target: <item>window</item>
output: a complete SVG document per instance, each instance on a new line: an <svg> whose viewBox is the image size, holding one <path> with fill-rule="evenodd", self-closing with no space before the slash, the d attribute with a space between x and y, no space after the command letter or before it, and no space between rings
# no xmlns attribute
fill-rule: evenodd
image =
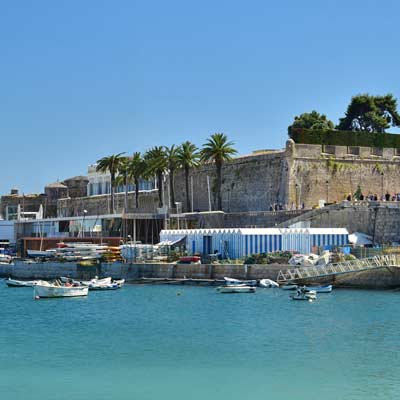
<svg viewBox="0 0 400 400"><path fill-rule="evenodd" d="M334 155L335 153L335 146L333 145L323 145L323 153L330 154Z"/></svg>
<svg viewBox="0 0 400 400"><path fill-rule="evenodd" d="M359 156L360 154L360 148L358 147L352 146L348 146L348 150L347 153L351 155L355 155Z"/></svg>
<svg viewBox="0 0 400 400"><path fill-rule="evenodd" d="M377 147L372 147L371 150L371 155L378 156L382 157L383 155L383 148Z"/></svg>
<svg viewBox="0 0 400 400"><path fill-rule="evenodd" d="M394 155L398 157L400 157L400 148L395 148L395 150Z"/></svg>

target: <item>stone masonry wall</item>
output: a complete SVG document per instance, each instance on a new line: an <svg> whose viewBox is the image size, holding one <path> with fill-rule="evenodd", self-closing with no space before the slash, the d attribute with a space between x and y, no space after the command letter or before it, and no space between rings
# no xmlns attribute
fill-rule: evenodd
<svg viewBox="0 0 400 400"><path fill-rule="evenodd" d="M269 210L270 205L276 203L285 203L288 190L287 184L288 180L288 164L285 151L272 151L261 154L256 154L238 158L224 164L222 172L222 204L224 212L241 212ZM211 205L212 211L216 210L215 182L216 178L215 165L209 164L191 171L193 178L194 196L193 211L209 211L207 177L209 175L211 195ZM181 202L184 211L191 211L186 209L185 181L183 171L178 171L175 180L175 200Z"/></svg>
<svg viewBox="0 0 400 400"><path fill-rule="evenodd" d="M295 144L293 154L290 163L290 185L289 203L303 204L308 208L318 205L319 200L323 199L330 203L339 202L346 198L348 194L354 195L359 185L363 195L375 194L379 197L387 192L391 195L400 192L400 157L396 156L394 149L383 149L383 156L375 156L371 154L374 149L362 147L359 148L360 156L349 155L347 147L343 146L335 146L335 154L327 154L323 152L323 147L316 145L305 145Z"/></svg>
<svg viewBox="0 0 400 400"><path fill-rule="evenodd" d="M285 151L273 151L239 158L225 164L223 168L222 193L223 208L225 212L268 211L271 204L278 203L286 204L288 189L288 163ZM82 215L82 211L86 209L89 215L109 214L110 210L110 194L78 198L62 199L58 200L58 216L69 216ZM216 210L215 183L215 166L211 164L202 166L190 172L193 177L194 211L209 211L207 176L209 176L210 183L212 210ZM157 190L150 192L141 192L138 211L134 205L134 193L129 193L128 206L128 212L153 213L157 212L158 204ZM175 201L181 202L183 207L182 211L191 211L186 209L185 179L183 171L177 170L175 180ZM116 213L122 213L124 205L124 193L115 194L116 201ZM167 181L164 188L165 205L169 203L169 186ZM172 203L170 208L176 208Z"/></svg>
<svg viewBox="0 0 400 400"><path fill-rule="evenodd" d="M62 217L79 216L83 215L83 210L87 210L87 215L98 215L111 213L111 199L110 195L99 195L95 196L91 196L78 198L68 198L58 200L58 216ZM157 191L152 191L150 192L141 192L139 196L139 208L136 210L135 203L135 194L132 192L128 193L128 212L133 213L137 212L144 213L156 213L158 206L158 196ZM124 209L124 203L125 193L115 193L115 207L116 213L123 213Z"/></svg>
<svg viewBox="0 0 400 400"><path fill-rule="evenodd" d="M355 151L344 146L331 146L327 149L320 145L295 144L292 140L288 140L286 149L278 151L266 151L236 158L224 164L222 174L222 200L223 210L227 213L263 212L269 210L272 204L280 203L288 209L301 208L311 208L318 205L320 199L330 203L342 201L349 193L354 194L359 186L364 195L377 194L379 197L387 192L391 194L400 192L400 158L394 149L384 149L380 152L375 149L361 147L356 150L357 155L348 154ZM210 181L211 201L212 212L216 210L215 184L216 178L215 165L210 164L191 170L190 174L193 179L193 211L209 211L207 175ZM63 199L58 201L58 216L80 215L83 209L88 210L89 215L106 214L109 212L110 195L104 195L70 199ZM157 191L140 194L140 209L134 209L134 193L129 194L129 212L157 212ZM185 181L183 171L178 169L175 176L175 201L182 202L182 211L187 213L186 202ZM119 192L116 196L116 212L123 212L124 194ZM165 204L168 204L169 194L169 186L167 182L164 188ZM175 208L173 203L170 208Z"/></svg>
<svg viewBox="0 0 400 400"><path fill-rule="evenodd" d="M313 210L300 216L284 222L279 226L289 226L301 221L311 227L344 227L348 229L350 233L357 232L362 232L371 236L377 244L389 244L393 242L400 242L400 202L367 202L356 204L345 201L341 204L333 205L319 209Z"/></svg>

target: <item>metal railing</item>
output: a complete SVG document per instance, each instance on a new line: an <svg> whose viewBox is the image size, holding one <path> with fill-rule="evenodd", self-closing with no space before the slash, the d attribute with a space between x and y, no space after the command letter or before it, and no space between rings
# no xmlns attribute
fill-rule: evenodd
<svg viewBox="0 0 400 400"><path fill-rule="evenodd" d="M328 264L323 266L319 266L303 267L280 271L277 278L278 282L282 283L313 278L320 278L335 275L376 269L384 267L400 267L400 256L395 254L390 255L384 255L368 258Z"/></svg>

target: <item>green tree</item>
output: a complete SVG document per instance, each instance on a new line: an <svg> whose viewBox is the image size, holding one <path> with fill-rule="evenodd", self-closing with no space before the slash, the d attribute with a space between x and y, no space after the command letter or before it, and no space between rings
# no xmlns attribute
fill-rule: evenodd
<svg viewBox="0 0 400 400"><path fill-rule="evenodd" d="M128 170L129 162L129 158L127 157L122 157L118 169L118 174L115 179L115 184L117 187L120 186L124 186L124 213L126 213L128 208L128 193L129 175Z"/></svg>
<svg viewBox="0 0 400 400"><path fill-rule="evenodd" d="M170 146L172 147L165 147L165 153L167 161L167 166L169 174L169 182L171 202L172 207L176 206L175 205L174 177L176 169L179 167L179 163L178 154L179 148L174 145Z"/></svg>
<svg viewBox="0 0 400 400"><path fill-rule="evenodd" d="M334 129L334 125L332 121L331 121L323 114L318 113L318 112L314 110L309 113L304 113L298 116L295 116L293 123L288 128L289 137L291 135L293 128L317 129Z"/></svg>
<svg viewBox="0 0 400 400"><path fill-rule="evenodd" d="M221 193L222 181L222 167L224 162L231 160L232 156L238 152L233 148L234 142L228 140L227 136L222 133L214 133L207 141L203 146L201 153L201 161L206 162L214 162L216 167L216 175L217 177L216 182L217 204L217 209L222 211L222 197Z"/></svg>
<svg viewBox="0 0 400 400"><path fill-rule="evenodd" d="M390 128L392 126L400 126L400 116L397 111L397 101L391 93L384 96L374 96L367 94L360 94L352 98L346 112L345 117L340 118L337 129L342 130L360 131L384 133L386 129Z"/></svg>
<svg viewBox="0 0 400 400"><path fill-rule="evenodd" d="M111 177L111 209L110 211L113 215L115 212L115 182L118 171L120 166L123 161L122 161L125 157L121 156L125 153L117 153L119 154L104 157L97 161L96 171L99 172L105 173L109 172Z"/></svg>
<svg viewBox="0 0 400 400"><path fill-rule="evenodd" d="M143 178L145 179L151 177L146 174L146 170L147 170L145 161L142 157L140 152L135 152L132 157L129 161L128 168L128 176L133 182L135 186L135 207L139 209L139 180Z"/></svg>
<svg viewBox="0 0 400 400"><path fill-rule="evenodd" d="M187 211L191 211L191 205L189 193L189 175L190 169L198 166L199 164L200 154L197 147L189 141L185 141L178 149L178 156L179 164L184 170L185 178L186 200L186 207Z"/></svg>
<svg viewBox="0 0 400 400"><path fill-rule="evenodd" d="M155 175L157 180L158 191L159 203L159 207L163 207L164 202L163 195L163 177L168 168L168 162L164 147L162 146L155 146L149 150L145 153L144 158L147 167L145 172L150 175Z"/></svg>

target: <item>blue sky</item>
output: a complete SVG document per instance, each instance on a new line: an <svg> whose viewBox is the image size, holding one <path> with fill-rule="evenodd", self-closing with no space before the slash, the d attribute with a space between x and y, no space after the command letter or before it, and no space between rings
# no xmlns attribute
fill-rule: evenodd
<svg viewBox="0 0 400 400"><path fill-rule="evenodd" d="M0 193L4 194L15 186L25 193L42 191L46 183L86 173L88 165L103 156L119 152L143 151L154 145L169 145L189 139L200 146L213 132L224 132L235 142L239 153L247 153L255 149L283 147L286 139L286 129L295 115L315 109L326 114L335 122L343 115L352 95L359 93L384 94L390 92L400 99L399 66L400 56L398 51L400 3L393 1L278 1L195 1L72 0L4 1L0 2L0 98L1 168Z"/></svg>

